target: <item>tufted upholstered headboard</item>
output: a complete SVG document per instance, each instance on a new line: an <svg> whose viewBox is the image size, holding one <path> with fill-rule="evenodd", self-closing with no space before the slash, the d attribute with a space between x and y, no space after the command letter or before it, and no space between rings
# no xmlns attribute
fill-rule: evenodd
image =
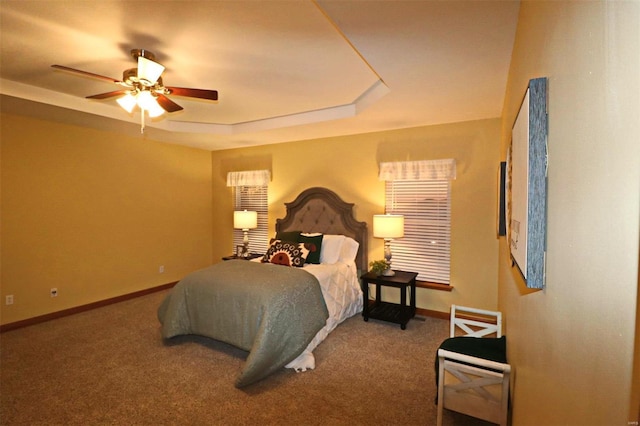
<svg viewBox="0 0 640 426"><path fill-rule="evenodd" d="M328 189L319 187L312 187L301 192L295 200L285 204L287 212L285 218L276 220L276 232L287 231L317 232L325 234L331 234L344 235L352 238L360 244L356 260L357 268L364 272L368 270L368 235L366 222L358 222L355 218L353 212L354 203L346 203L334 192Z"/></svg>

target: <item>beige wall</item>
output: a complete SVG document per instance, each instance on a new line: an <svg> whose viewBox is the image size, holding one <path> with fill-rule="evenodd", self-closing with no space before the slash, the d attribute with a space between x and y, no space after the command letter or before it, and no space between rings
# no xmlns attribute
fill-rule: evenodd
<svg viewBox="0 0 640 426"><path fill-rule="evenodd" d="M293 201L299 192L309 187L320 186L332 189L346 201L355 203L356 218L369 224L370 236L372 215L384 212L384 183L378 180L378 162L450 158L457 160L457 178L452 185L452 284L455 288L452 293L419 288L417 302L419 308L448 312L451 302L487 308L497 308L497 257L496 218L497 176L499 152L500 119L487 120L416 128L401 130L213 152L214 230L214 260L232 252L232 216L231 191L226 186L226 175L228 171L268 169L272 171L272 181L269 187L269 222L272 230L276 219L285 216L284 202ZM369 259L381 259L383 252L382 240L370 238ZM397 294L391 290L382 294L388 300L397 300Z"/></svg>
<svg viewBox="0 0 640 426"><path fill-rule="evenodd" d="M225 184L227 170L271 169L273 178L270 188L270 227L284 214L284 202L293 200L300 191L313 185L331 188L346 200L355 203L356 219L370 223L372 215L384 211L384 184L377 179L379 161L456 158L459 176L452 186L452 274L453 292L419 290L418 307L446 312L453 302L491 308L497 306L497 240L495 236L496 176L499 153L500 119L487 120L233 150L210 152L6 114L2 117L1 174L2 179L1 300L11 293L16 301L10 306L0 305L1 324L5 324L114 297L178 280L190 271L208 265L231 252L232 206L231 193ZM370 258L382 258L382 241L370 238ZM49 297L51 287L58 288L58 298ZM396 300L397 294L391 291L383 297ZM162 264L166 272L157 272Z"/></svg>
<svg viewBox="0 0 640 426"><path fill-rule="evenodd" d="M0 314L4 324L98 301L179 280L186 273L209 264L212 256L211 237L211 152L150 141L143 138L129 138L115 134L4 114L1 118L1 132L2 254ZM14 305L5 306L5 295L14 295ZM49 291L54 287L58 288L59 296L51 299ZM158 273L162 264L166 272Z"/></svg>
<svg viewBox="0 0 640 426"><path fill-rule="evenodd" d="M506 315L509 357L515 369L515 386L513 390L513 425L626 425L629 420L638 420L638 374L636 370L634 397L631 397L637 292L640 183L640 49L640 2L524 1L521 5L519 22L504 107L502 131L502 154L504 159L512 125L530 78L549 77L549 100L548 235L546 289L529 292L511 267L505 239L500 240L499 285L499 305Z"/></svg>

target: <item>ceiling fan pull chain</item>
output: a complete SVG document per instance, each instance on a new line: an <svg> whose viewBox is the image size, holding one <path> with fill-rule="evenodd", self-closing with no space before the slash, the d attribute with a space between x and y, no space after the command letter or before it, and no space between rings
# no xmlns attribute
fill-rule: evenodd
<svg viewBox="0 0 640 426"><path fill-rule="evenodd" d="M145 124L145 110L141 108L141 134L144 134Z"/></svg>

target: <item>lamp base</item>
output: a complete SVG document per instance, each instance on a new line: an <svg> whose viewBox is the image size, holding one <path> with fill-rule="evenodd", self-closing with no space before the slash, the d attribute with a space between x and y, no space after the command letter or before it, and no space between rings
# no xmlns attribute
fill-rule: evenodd
<svg viewBox="0 0 640 426"><path fill-rule="evenodd" d="M243 229L243 248L242 257L244 258L248 258L249 254L249 250L248 248L249 244L248 233L248 229Z"/></svg>
<svg viewBox="0 0 640 426"><path fill-rule="evenodd" d="M391 268L384 270L381 275L384 276L394 276L395 274L395 273Z"/></svg>

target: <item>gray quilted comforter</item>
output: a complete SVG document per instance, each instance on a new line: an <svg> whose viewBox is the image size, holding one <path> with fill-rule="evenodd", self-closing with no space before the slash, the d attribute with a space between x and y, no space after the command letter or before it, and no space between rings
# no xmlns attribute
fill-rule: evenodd
<svg viewBox="0 0 640 426"><path fill-rule="evenodd" d="M314 276L301 269L232 259L189 274L174 287L161 304L158 311L162 337L166 339L180 335L192 334L205 336L228 343L249 352L244 368L235 383L236 387L243 387L262 379L284 366L297 357L326 323L328 313L318 281Z"/></svg>

